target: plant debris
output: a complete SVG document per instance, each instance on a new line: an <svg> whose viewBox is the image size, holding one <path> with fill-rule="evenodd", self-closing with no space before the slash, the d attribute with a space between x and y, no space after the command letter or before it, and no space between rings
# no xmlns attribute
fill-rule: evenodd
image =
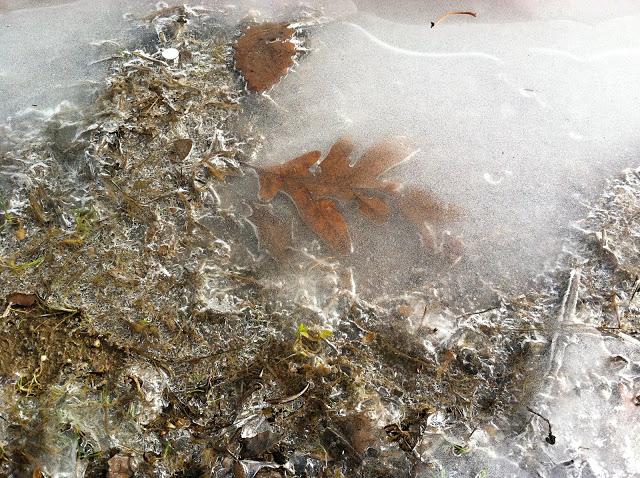
<svg viewBox="0 0 640 478"><path fill-rule="evenodd" d="M108 460L108 469L107 478L129 478L133 476L133 470L131 466L131 457L126 455L118 454Z"/></svg>
<svg viewBox="0 0 640 478"><path fill-rule="evenodd" d="M265 207L264 205L256 204L252 206L252 213L249 220L256 226L261 247L269 252L277 261L285 261L290 254L294 247L291 224L288 223L280 217L275 215L270 207Z"/></svg>
<svg viewBox="0 0 640 478"><path fill-rule="evenodd" d="M391 208L385 199L389 198L396 199L399 213L417 227L426 244L432 246L436 243L430 225L453 220L460 216L459 210L453 206L438 201L434 195L416 187L409 188L407 195L401 192L402 184L379 178L413 155L400 139L390 140L377 144L366 150L359 160L352 167L349 162L354 146L348 138L342 138L333 145L324 159L320 161L315 172L310 172L322 155L319 151L309 152L281 165L254 168L258 171L260 184L259 196L262 201L271 201L279 191L283 191L292 199L303 222L337 253L346 254L352 251L351 238L347 222L335 199L346 201L355 201L361 213L378 224L386 222L391 213Z"/></svg>
<svg viewBox="0 0 640 478"><path fill-rule="evenodd" d="M257 92L266 91L283 77L294 63L293 58L297 51L295 43L292 41L296 30L285 23L263 23L251 25L245 28L234 46L236 68L243 74L249 90Z"/></svg>
<svg viewBox="0 0 640 478"><path fill-rule="evenodd" d="M179 163L185 160L189 155L193 147L193 140L186 138L184 139L177 139L173 144L173 153L172 162Z"/></svg>
<svg viewBox="0 0 640 478"><path fill-rule="evenodd" d="M473 17L477 17L477 13L470 11L452 11L444 14L440 17L434 22L431 22L431 28L433 28L447 18L454 15L468 15Z"/></svg>
<svg viewBox="0 0 640 478"><path fill-rule="evenodd" d="M38 300L37 295L33 294L28 294L17 292L9 294L6 298L6 302L10 305L24 307L30 307L36 304Z"/></svg>
<svg viewBox="0 0 640 478"><path fill-rule="evenodd" d="M337 250L349 252L352 237L342 205L356 205L365 220L390 223L395 217L417 229L425 241L461 212L424 191L383 178L411 152L396 139L371 147L351 166L352 143L340 139L322 161L320 152L307 153L285 164L259 169L261 197L270 201L282 190L291 196L298 212L285 200L268 205L255 204L255 177L246 173L262 142L252 121L255 106L231 67L237 28L226 26L214 13L170 6L144 18L150 33L112 61L109 77L91 110L81 112L66 102L38 124L19 117L3 128L0 180L12 194L2 198L0 218L0 292L8 304L0 321L0 476L155 477L159 476L258 477L431 476L444 470L444 464L470 462L479 477L486 467L475 454L478 436L510 439L513 431L530 423L526 405L533 401L554 353L552 344L570 324L557 322L558 309L592 316L588 332L638 339L638 210L640 190L639 172L630 172L612 185L572 243L584 279L566 284L576 258L571 254L523 296L509 296L478 278L445 271L436 275L421 264L388 273L410 278L410 286L369 297L356 293L354 267L325 255L322 248L291 235L298 220ZM290 266L273 272L267 255L259 255L247 219L257 227L261 247ZM163 61L161 51L173 47L188 61ZM22 238L15 236L19 223L29 232ZM442 250L456 251L455 241L448 240ZM630 406L638 393L629 390ZM275 47L291 55L290 46Z"/></svg>

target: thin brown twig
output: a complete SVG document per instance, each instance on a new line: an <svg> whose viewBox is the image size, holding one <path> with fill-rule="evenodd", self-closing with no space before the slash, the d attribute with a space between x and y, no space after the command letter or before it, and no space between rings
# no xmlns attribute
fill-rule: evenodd
<svg viewBox="0 0 640 478"><path fill-rule="evenodd" d="M431 22L431 28L433 28L440 23L446 19L447 17L455 15L468 15L473 17L477 17L477 14L475 12L467 11L451 11L453 12L448 12L444 14L440 17L434 22Z"/></svg>

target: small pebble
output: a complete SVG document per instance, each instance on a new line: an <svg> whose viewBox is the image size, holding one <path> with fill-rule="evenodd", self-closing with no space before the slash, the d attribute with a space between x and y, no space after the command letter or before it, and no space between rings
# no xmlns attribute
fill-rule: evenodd
<svg viewBox="0 0 640 478"><path fill-rule="evenodd" d="M162 55L166 60L170 60L171 61L177 59L179 55L179 51L177 49L173 48L167 48L162 51Z"/></svg>

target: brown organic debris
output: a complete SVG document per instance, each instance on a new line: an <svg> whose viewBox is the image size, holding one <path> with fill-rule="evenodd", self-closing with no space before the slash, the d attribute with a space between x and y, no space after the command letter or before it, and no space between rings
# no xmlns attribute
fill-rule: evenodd
<svg viewBox="0 0 640 478"><path fill-rule="evenodd" d="M249 90L257 92L265 91L280 80L288 71L293 64L293 58L296 53L296 46L292 41L295 30L285 23L261 23L263 24L251 25L244 29L242 34L235 44L235 66L243 74Z"/></svg>
<svg viewBox="0 0 640 478"><path fill-rule="evenodd" d="M30 294L18 292L14 292L7 295L6 300L7 303L13 306L28 307L32 307L37 303L38 299L37 294Z"/></svg>
<svg viewBox="0 0 640 478"><path fill-rule="evenodd" d="M259 195L262 200L269 201L281 190L287 193L297 206L298 212L305 224L333 249L342 254L346 254L351 251L351 239L346 222L334 201L327 198L316 200L306 185L313 183L314 177L308 169L319 160L321 153L318 151L313 151L298 157L282 165L278 165L259 170L260 180L260 188Z"/></svg>
<svg viewBox="0 0 640 478"><path fill-rule="evenodd" d="M478 17L476 13L471 11L452 11L444 14L440 17L434 22L431 22L431 28L433 28L440 23L450 16L457 15L466 15L474 17Z"/></svg>
<svg viewBox="0 0 640 478"><path fill-rule="evenodd" d="M353 149L350 139L342 138L332 147L327 156L322 162L318 176L318 184L315 188L315 195L320 196L330 196L345 200L356 200L363 214L380 223L385 222L389 214L389 208L380 198L375 196L375 192L394 192L400 190L401 184L379 179L380 176L408 158L410 152L404 143L399 139L382 142L368 149L353 167L349 165L349 158Z"/></svg>
<svg viewBox="0 0 640 478"><path fill-rule="evenodd" d="M293 246L290 224L274 214L270 208L259 205L252 205L253 212L249 220L256 228L260 242L260 246L268 251L274 259L281 261L285 260Z"/></svg>
<svg viewBox="0 0 640 478"><path fill-rule="evenodd" d="M45 212L44 205L45 199L46 201L47 194L41 186L39 186L30 192L28 196L29 204L30 209L34 219L40 223L46 223L48 219Z"/></svg>
<svg viewBox="0 0 640 478"><path fill-rule="evenodd" d="M185 160L189 155L193 147L193 140L186 138L182 138L174 141L172 151L171 161L175 163L179 163Z"/></svg>
<svg viewBox="0 0 640 478"><path fill-rule="evenodd" d="M349 441L354 450L360 455L364 455L368 450L376 445L379 439L380 431L364 411L359 413L342 419L339 423L340 430Z"/></svg>
<svg viewBox="0 0 640 478"><path fill-rule="evenodd" d="M26 237L27 233L23 223L20 220L18 223L18 227L16 231L15 236L18 241L23 241Z"/></svg>
<svg viewBox="0 0 640 478"><path fill-rule="evenodd" d="M279 191L286 193L294 202L302 220L315 234L335 251L341 254L346 254L352 251L351 237L346 220L338 207L337 200L357 202L360 213L379 224L386 222L392 212L392 204L387 201L395 198L395 209L409 222L415 225L424 240L430 224L441 223L459 216L458 210L437 200L431 193L412 187L406 195L400 193L403 184L380 178L385 173L411 157L411 151L401 139L386 140L368 149L354 165L350 165L350 157L354 147L349 139L343 138L338 140L312 173L311 168L316 165L321 156L319 151L308 152L283 164L263 168L257 167L260 185L259 196L262 201L271 201ZM433 248L436 241L424 241Z"/></svg>
<svg viewBox="0 0 640 478"><path fill-rule="evenodd" d="M133 476L132 463L131 457L126 455L119 454L114 456L108 460L108 469L107 478L129 478Z"/></svg>
<svg viewBox="0 0 640 478"><path fill-rule="evenodd" d="M435 232L433 226L457 219L462 216L462 210L453 205L441 202L430 192L416 187L412 187L407 189L401 197L397 206L400 213L407 221L415 225L422 240L425 245L432 248L436 246L436 241Z"/></svg>
<svg viewBox="0 0 640 478"><path fill-rule="evenodd" d="M318 236L334 250L341 254L346 254L352 251L351 238L346 220L338 208L337 204L333 200L327 199L315 200L307 189L300 188L291 192L291 196L297 206L300 217Z"/></svg>

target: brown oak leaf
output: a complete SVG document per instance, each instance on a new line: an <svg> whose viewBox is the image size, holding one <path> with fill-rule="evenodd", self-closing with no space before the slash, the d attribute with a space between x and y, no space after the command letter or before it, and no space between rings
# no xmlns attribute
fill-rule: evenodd
<svg viewBox="0 0 640 478"><path fill-rule="evenodd" d="M269 201L274 198L279 191L282 190L289 193L293 190L305 186L304 180L308 178L313 180L313 175L308 169L317 162L321 155L320 151L312 151L295 158L281 165L276 165L264 168L256 168L259 174L259 198L264 201Z"/></svg>
<svg viewBox="0 0 640 478"><path fill-rule="evenodd" d="M244 76L249 90L260 92L265 91L282 78L293 64L293 58L296 53L296 46L292 41L295 30L285 23L263 23L246 27L241 36L236 42L234 55L236 67Z"/></svg>
<svg viewBox="0 0 640 478"><path fill-rule="evenodd" d="M340 254L347 254L352 252L352 245L351 238L346 220L333 200L324 198L318 200L314 199L309 191L303 188L298 188L293 191L290 194L297 207L299 215L306 225L334 250Z"/></svg>
<svg viewBox="0 0 640 478"><path fill-rule="evenodd" d="M259 198L264 201L270 201L281 191L287 194L294 202L301 218L316 235L333 249L342 254L350 252L352 248L348 225L336 201L355 201L363 215L378 223L384 223L394 209L409 222L415 225L426 246L436 248L435 234L431 226L457 218L461 212L453 206L439 201L433 194L418 188L410 188L405 192L400 191L402 184L382 178L385 173L411 157L410 150L402 140L396 138L379 143L366 150L359 160L352 165L350 161L354 147L349 138L341 138L331 148L323 160L319 151L311 151L282 164L266 167L255 167L259 177ZM393 199L390 206L388 199Z"/></svg>
<svg viewBox="0 0 640 478"><path fill-rule="evenodd" d="M353 146L349 139L343 138L335 143L314 174L309 169L318 162L321 155L319 151L308 152L286 163L265 168L258 168L260 185L259 198L269 202L280 190L289 195L296 205L299 215L306 225L334 250L341 254L349 253L352 249L351 238L346 221L333 198L345 200L356 200L362 213L378 222L385 222L390 212L389 208L383 200L375 195L375 191L389 191L398 190L399 184L380 179L379 176L404 160L407 156L407 151L396 143L388 142L382 143L367 150L359 161L352 167L349 162Z"/></svg>
<svg viewBox="0 0 640 478"><path fill-rule="evenodd" d="M378 178L383 174L403 161L408 157L408 149L399 141L387 141L369 148L353 166L348 162L354 147L348 138L342 138L335 143L314 173L309 169L317 163L321 156L320 151L311 151L283 164L257 169L260 183L259 198L265 201L273 199L278 192L282 191L289 195L296 205L300 216L308 227L333 249L342 254L350 252L352 248L348 226L334 199L338 199L346 201L355 200L363 214L379 223L385 222L391 212L389 207L379 194L399 190L400 184Z"/></svg>
<svg viewBox="0 0 640 478"><path fill-rule="evenodd" d="M400 139L389 140L377 144L366 150L360 159L352 167L348 161L354 146L348 138L340 138L330 150L326 158L321 162L317 176L318 181L314 190L317 195L330 195L347 200L356 198L359 192L366 190L396 191L401 187L400 183L383 180L378 177L407 159L410 152Z"/></svg>
<svg viewBox="0 0 640 478"><path fill-rule="evenodd" d="M407 159L410 152L406 145L399 139L389 140L377 144L365 151L362 157L352 167L349 161L353 148L352 142L347 138L342 138L336 142L320 165L317 180L312 189L316 196L329 196L344 200L356 200L362 213L376 222L381 223L385 222L390 213L389 206L373 192L395 192L400 189L401 184L379 178L381 175Z"/></svg>

